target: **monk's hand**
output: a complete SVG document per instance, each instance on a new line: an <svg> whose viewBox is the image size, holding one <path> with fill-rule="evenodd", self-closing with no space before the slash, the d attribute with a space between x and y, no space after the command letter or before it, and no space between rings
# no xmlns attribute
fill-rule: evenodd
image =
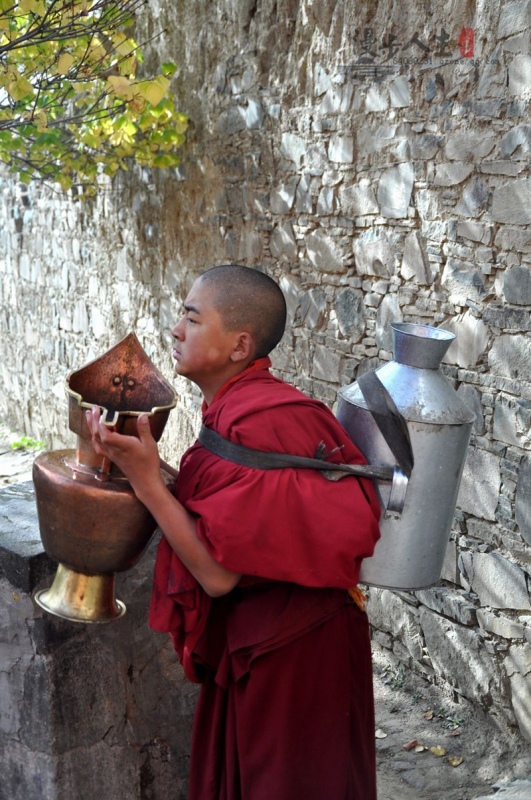
<svg viewBox="0 0 531 800"><path fill-rule="evenodd" d="M95 406L86 413L87 423L91 434L92 442L95 452L111 461L122 471L129 481L137 495L145 484L151 482L159 483L163 480L160 475L160 461L157 444L151 433L148 415L140 415L137 419L137 436L119 434L112 427L106 426L101 417L101 411L99 407Z"/></svg>

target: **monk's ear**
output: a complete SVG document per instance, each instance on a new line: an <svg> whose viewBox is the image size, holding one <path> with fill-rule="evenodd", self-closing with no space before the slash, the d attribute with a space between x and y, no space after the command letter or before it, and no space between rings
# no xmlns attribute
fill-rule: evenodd
<svg viewBox="0 0 531 800"><path fill-rule="evenodd" d="M231 355L231 360L234 362L239 362L252 359L255 349L255 345L251 334L248 331L238 332L236 343Z"/></svg>

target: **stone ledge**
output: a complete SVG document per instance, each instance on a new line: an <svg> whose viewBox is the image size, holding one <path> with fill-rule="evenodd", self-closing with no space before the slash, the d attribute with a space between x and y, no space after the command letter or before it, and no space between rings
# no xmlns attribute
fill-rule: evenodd
<svg viewBox="0 0 531 800"><path fill-rule="evenodd" d="M40 539L33 481L23 482L0 489L0 577L6 578L14 588L29 594L44 578L52 575L56 565L45 553Z"/></svg>

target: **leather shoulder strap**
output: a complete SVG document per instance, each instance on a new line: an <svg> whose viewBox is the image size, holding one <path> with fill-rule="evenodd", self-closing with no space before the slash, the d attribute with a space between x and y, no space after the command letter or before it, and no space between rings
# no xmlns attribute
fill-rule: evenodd
<svg viewBox="0 0 531 800"><path fill-rule="evenodd" d="M284 468L297 468L318 470L324 473L343 473L334 478L330 475L331 480L350 475L391 481L395 470L391 467L362 465L334 464L318 458L311 458L289 454L260 451L237 444L227 439L206 426L202 426L199 435L198 440L205 448L228 461L252 468L266 470Z"/></svg>
<svg viewBox="0 0 531 800"><path fill-rule="evenodd" d="M368 408L385 440L403 473L409 478L413 469L414 461L410 437L406 421L397 408L391 396L373 369L372 370L359 377L356 381L366 402Z"/></svg>

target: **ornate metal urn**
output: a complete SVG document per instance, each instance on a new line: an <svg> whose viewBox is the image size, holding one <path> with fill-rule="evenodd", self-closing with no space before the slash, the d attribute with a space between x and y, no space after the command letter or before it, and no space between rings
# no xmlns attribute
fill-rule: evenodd
<svg viewBox="0 0 531 800"><path fill-rule="evenodd" d="M416 589L428 587L439 581L449 538L474 415L462 401L440 370L440 364L455 335L447 331L428 326L406 323L391 325L394 337L394 360L375 370L376 376L387 391L406 426L413 457L413 465L400 511L390 502L393 486L377 481L381 502L385 510L380 523L381 538L377 544L374 556L363 561L360 579L365 584L398 589ZM395 457L370 410L359 385L355 382L340 391L337 417L371 465L393 465Z"/></svg>
<svg viewBox="0 0 531 800"><path fill-rule="evenodd" d="M138 500L125 476L107 459L97 455L92 446L85 410L95 405L101 406L103 421L125 435L136 435L136 418L141 414L148 414L154 439L159 440L176 399L174 389L154 366L140 344L135 334L131 333L105 354L74 373L67 380L66 390L69 404L69 427L77 436L77 449L44 453L35 459L33 472L40 532L44 548L48 555L59 563L51 589L39 591L34 599L43 609L64 619L83 622L106 622L121 617L125 612L124 604L115 598L115 573L130 569L139 560L156 529L156 522L143 504Z"/></svg>

